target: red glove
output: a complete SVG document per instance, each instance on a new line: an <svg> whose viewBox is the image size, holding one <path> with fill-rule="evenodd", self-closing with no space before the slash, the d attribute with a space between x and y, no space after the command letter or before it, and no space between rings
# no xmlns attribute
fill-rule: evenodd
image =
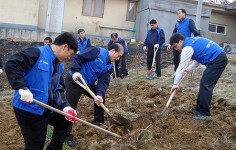
<svg viewBox="0 0 236 150"><path fill-rule="evenodd" d="M64 112L72 116L75 116L73 117L69 117L65 116L65 119L72 122L77 123L79 122L75 120L75 117L77 117L77 115L76 111L72 108L68 106L64 108L63 111Z"/></svg>
<svg viewBox="0 0 236 150"><path fill-rule="evenodd" d="M172 50L172 46L170 44L167 46L167 50L170 51Z"/></svg>
<svg viewBox="0 0 236 150"><path fill-rule="evenodd" d="M186 70L184 71L184 75L188 74L189 72L190 71Z"/></svg>
<svg viewBox="0 0 236 150"><path fill-rule="evenodd" d="M176 94L178 91L178 87L179 89L178 85L175 85L175 83L172 87L172 88L169 94L172 94L176 89Z"/></svg>
<svg viewBox="0 0 236 150"><path fill-rule="evenodd" d="M97 105L100 106L101 103L103 103L103 98L101 96L97 96L97 99L94 100Z"/></svg>

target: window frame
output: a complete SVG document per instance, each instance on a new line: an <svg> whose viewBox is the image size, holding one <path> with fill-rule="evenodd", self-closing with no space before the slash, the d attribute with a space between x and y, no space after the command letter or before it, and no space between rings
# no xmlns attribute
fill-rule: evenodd
<svg viewBox="0 0 236 150"><path fill-rule="evenodd" d="M96 1L97 0L91 0L92 2L91 7L90 14L85 14L84 12L85 8L86 0L83 0L82 11L82 16L87 16L96 17L103 18L104 12L105 0L102 0L102 2L101 15L95 15Z"/></svg>
<svg viewBox="0 0 236 150"><path fill-rule="evenodd" d="M211 34L212 33L223 35L226 35L227 31L227 27L228 26L219 24L213 23L209 23L209 25L215 25L216 27L216 28L215 32L209 30L209 26L208 29L208 30ZM225 28L225 32L223 33L219 33L217 32L218 26L224 27Z"/></svg>
<svg viewBox="0 0 236 150"><path fill-rule="evenodd" d="M127 7L126 20L126 21L130 21L135 22L136 20L137 8L138 2L136 1L128 0L128 1L127 5L128 3ZM129 9L130 3L134 3L135 5L134 15L134 19L129 19Z"/></svg>

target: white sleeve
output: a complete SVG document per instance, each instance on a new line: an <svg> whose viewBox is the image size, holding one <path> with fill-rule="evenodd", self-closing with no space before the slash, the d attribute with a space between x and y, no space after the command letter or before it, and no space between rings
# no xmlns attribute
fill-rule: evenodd
<svg viewBox="0 0 236 150"><path fill-rule="evenodd" d="M186 46L188 47L184 47L181 53L181 55L180 62L175 74L174 84L178 84L183 75L184 71L187 67L190 61L194 51L192 47L190 46Z"/></svg>
<svg viewBox="0 0 236 150"><path fill-rule="evenodd" d="M198 62L194 60L192 64L186 69L189 71L191 71L197 68L200 64L199 62L198 64Z"/></svg>

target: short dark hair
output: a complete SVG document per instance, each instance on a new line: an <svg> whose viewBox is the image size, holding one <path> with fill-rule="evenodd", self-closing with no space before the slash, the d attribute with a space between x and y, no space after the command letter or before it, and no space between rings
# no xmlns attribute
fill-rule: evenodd
<svg viewBox="0 0 236 150"><path fill-rule="evenodd" d="M52 39L50 37L47 37L43 39L45 40L49 40L49 43L52 43Z"/></svg>
<svg viewBox="0 0 236 150"><path fill-rule="evenodd" d="M153 18L150 22L150 24L156 24L158 22L154 19Z"/></svg>
<svg viewBox="0 0 236 150"><path fill-rule="evenodd" d="M185 39L184 35L183 35L179 33L177 33L173 34L170 38L170 45L173 45L173 43L177 43L181 40L184 40Z"/></svg>
<svg viewBox="0 0 236 150"><path fill-rule="evenodd" d="M78 42L77 40L72 33L66 32L63 33L56 37L55 41L54 42L55 45L60 45L58 46L65 44L67 44L69 48L69 49L73 49L75 53L77 52L78 48Z"/></svg>
<svg viewBox="0 0 236 150"><path fill-rule="evenodd" d="M184 13L186 17L187 14L185 9L178 9L182 11L182 13Z"/></svg>
<svg viewBox="0 0 236 150"><path fill-rule="evenodd" d="M78 32L79 35L81 32L85 32L85 30L83 29L79 29Z"/></svg>
<svg viewBox="0 0 236 150"><path fill-rule="evenodd" d="M118 34L116 33L112 33L111 36L111 38L116 37L114 38L118 38Z"/></svg>
<svg viewBox="0 0 236 150"><path fill-rule="evenodd" d="M108 51L113 50L111 49L115 49L115 53L120 52L122 49L124 53L124 50L123 45L122 45L118 43L113 43L112 45L108 47Z"/></svg>

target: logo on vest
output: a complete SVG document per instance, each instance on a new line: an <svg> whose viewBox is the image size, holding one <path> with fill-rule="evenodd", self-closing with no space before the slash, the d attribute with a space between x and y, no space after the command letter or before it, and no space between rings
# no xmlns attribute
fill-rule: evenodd
<svg viewBox="0 0 236 150"><path fill-rule="evenodd" d="M49 64L48 63L42 60L38 61L41 62L45 64Z"/></svg>
<svg viewBox="0 0 236 150"><path fill-rule="evenodd" d="M99 57L98 59L99 61L103 63L104 63Z"/></svg>

